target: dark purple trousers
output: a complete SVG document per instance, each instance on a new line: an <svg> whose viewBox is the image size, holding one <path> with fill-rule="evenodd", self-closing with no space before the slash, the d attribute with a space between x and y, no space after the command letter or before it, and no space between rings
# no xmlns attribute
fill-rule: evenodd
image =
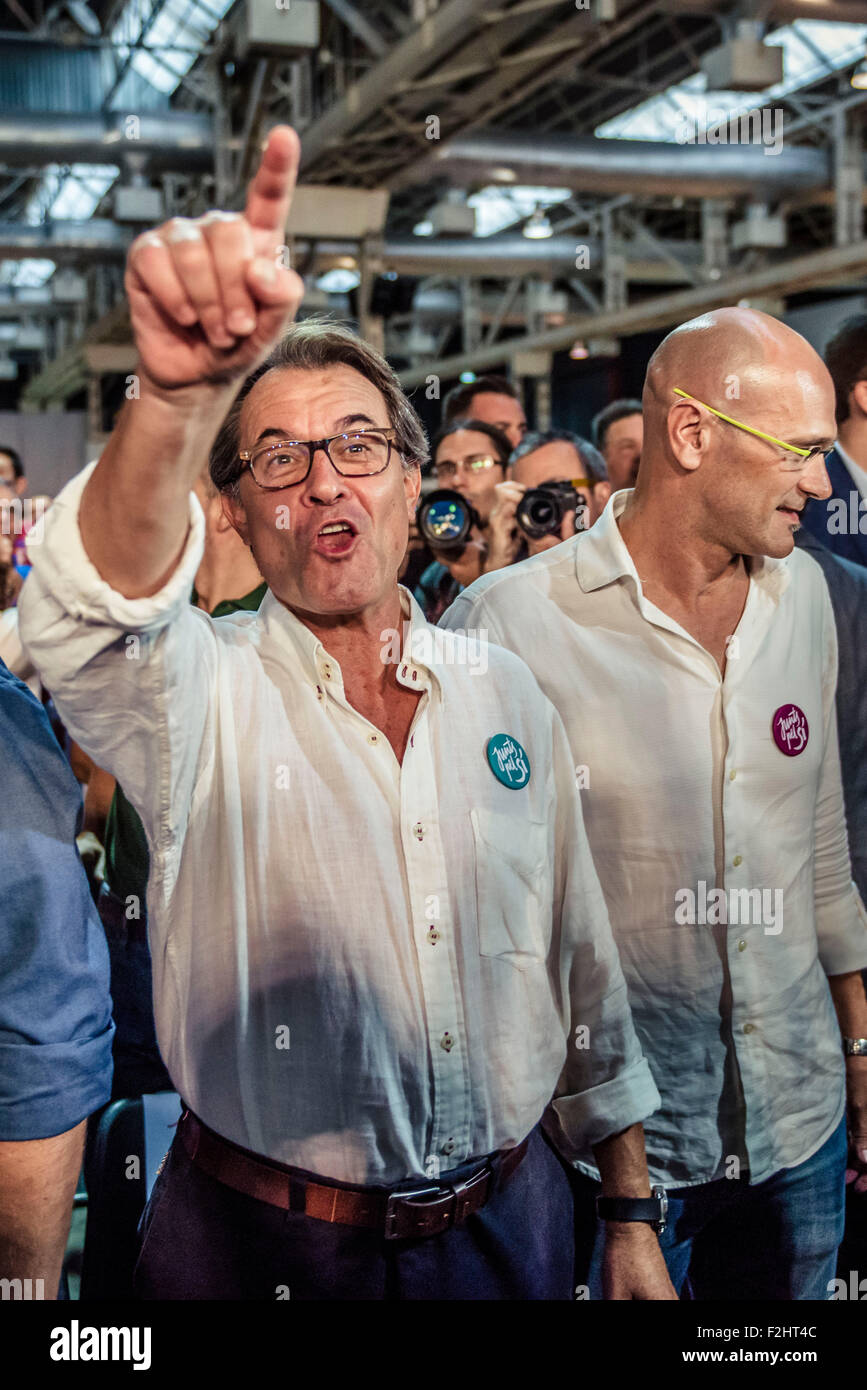
<svg viewBox="0 0 867 1390"><path fill-rule="evenodd" d="M377 1231L329 1223L297 1212L287 1212L233 1190L211 1178L192 1163L178 1138L174 1141L141 1221L142 1247L135 1274L135 1294L140 1299L218 1300L572 1300L574 1268L573 1205L569 1180L560 1161L537 1126L523 1161L502 1186L497 1182L485 1206L459 1226L427 1239L386 1241ZM480 1169L477 1159L441 1176L440 1182L461 1181Z"/></svg>

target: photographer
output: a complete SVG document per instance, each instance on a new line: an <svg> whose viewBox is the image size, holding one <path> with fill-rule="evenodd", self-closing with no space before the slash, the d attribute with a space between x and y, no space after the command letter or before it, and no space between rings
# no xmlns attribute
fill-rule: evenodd
<svg viewBox="0 0 867 1390"><path fill-rule="evenodd" d="M432 442L433 468L438 487L460 495L468 506L467 518L471 526L465 544L438 549L432 534L424 536L435 558L421 576L414 595L429 621L436 622L460 590L486 571L486 558L489 552L488 521L497 496L497 487L505 477L511 444L504 432L477 419L462 418L444 427Z"/></svg>
<svg viewBox="0 0 867 1390"><path fill-rule="evenodd" d="M488 527L488 550L483 572L500 569L547 549L592 526L603 510L611 491L603 458L593 446L574 433L562 430L529 433L509 459L509 479L498 485ZM539 488L550 495L546 498L535 495Z"/></svg>

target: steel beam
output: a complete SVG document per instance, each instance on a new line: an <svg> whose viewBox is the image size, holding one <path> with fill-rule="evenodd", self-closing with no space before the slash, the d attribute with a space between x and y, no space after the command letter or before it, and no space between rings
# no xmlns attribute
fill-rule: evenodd
<svg viewBox="0 0 867 1390"><path fill-rule="evenodd" d="M416 387L432 374L447 379L457 378L463 371L491 368L509 360L517 352L540 349L555 351L568 348L576 337L621 337L662 328L669 328L705 312L749 298L772 294L783 295L826 284L846 284L867 271L867 238L847 246L833 248L790 259L770 267L644 301L619 311L585 315L542 333L513 338L463 354L432 361L401 373L401 382L406 390Z"/></svg>

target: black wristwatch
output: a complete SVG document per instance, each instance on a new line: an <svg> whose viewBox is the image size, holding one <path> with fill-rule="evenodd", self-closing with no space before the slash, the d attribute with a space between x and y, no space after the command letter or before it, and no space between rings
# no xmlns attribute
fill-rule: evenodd
<svg viewBox="0 0 867 1390"><path fill-rule="evenodd" d="M662 1185L654 1185L652 1189L652 1197L644 1199L616 1198L596 1197L597 1216L602 1220L627 1222L638 1221L650 1223L658 1235L664 1231L667 1223L668 1201L665 1189Z"/></svg>

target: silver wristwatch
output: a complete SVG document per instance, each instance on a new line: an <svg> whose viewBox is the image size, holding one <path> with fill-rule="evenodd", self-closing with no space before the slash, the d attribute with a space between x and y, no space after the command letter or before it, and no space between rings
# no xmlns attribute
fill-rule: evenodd
<svg viewBox="0 0 867 1390"><path fill-rule="evenodd" d="M867 1056L867 1038L855 1038L843 1037L843 1048L845 1056Z"/></svg>

